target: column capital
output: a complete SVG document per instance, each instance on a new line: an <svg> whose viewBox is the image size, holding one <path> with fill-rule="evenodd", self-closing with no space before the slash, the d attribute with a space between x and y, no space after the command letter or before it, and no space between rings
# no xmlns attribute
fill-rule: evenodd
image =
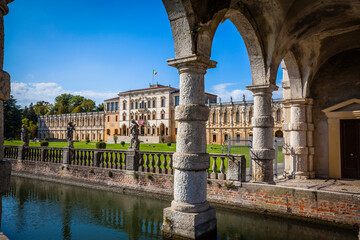
<svg viewBox="0 0 360 240"><path fill-rule="evenodd" d="M183 68L199 68L206 71L208 69L217 67L216 66L217 62L209 59L209 58L203 56L191 55L189 56L179 58L175 58L167 60L169 66L175 67L176 68L180 70L183 70Z"/></svg>
<svg viewBox="0 0 360 240"><path fill-rule="evenodd" d="M289 105L287 104L292 104L307 105L305 104L312 105L313 103L313 99L311 98L298 98L294 99L294 98L292 99L288 99L284 100L284 104Z"/></svg>
<svg viewBox="0 0 360 240"><path fill-rule="evenodd" d="M246 86L247 89L253 92L253 94L263 93L267 93L270 94L278 89L278 86L277 86L273 84L262 84L260 85L250 85Z"/></svg>

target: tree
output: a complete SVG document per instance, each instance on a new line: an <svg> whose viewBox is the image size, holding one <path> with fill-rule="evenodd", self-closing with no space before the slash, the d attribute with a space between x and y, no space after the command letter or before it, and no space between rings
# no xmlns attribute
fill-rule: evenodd
<svg viewBox="0 0 360 240"><path fill-rule="evenodd" d="M95 102L92 100L90 99L86 99L82 102L81 106L85 113L86 112L90 112L94 110L95 108Z"/></svg>
<svg viewBox="0 0 360 240"><path fill-rule="evenodd" d="M31 121L27 118L25 118L21 120L22 124L26 125L25 126L28 130L31 136L31 138L35 138L37 134L37 130L38 124L33 122L34 121Z"/></svg>
<svg viewBox="0 0 360 240"><path fill-rule="evenodd" d="M104 103L99 104L96 108L96 111L104 111Z"/></svg>
<svg viewBox="0 0 360 240"><path fill-rule="evenodd" d="M35 112L37 116L45 115L49 113L49 112L52 107L52 106L49 102L43 101L38 101L33 107Z"/></svg>
<svg viewBox="0 0 360 240"><path fill-rule="evenodd" d="M15 138L19 136L21 129L21 110L19 105L16 105L16 101L12 95L11 95L9 100L5 101L4 102L4 137L7 138Z"/></svg>

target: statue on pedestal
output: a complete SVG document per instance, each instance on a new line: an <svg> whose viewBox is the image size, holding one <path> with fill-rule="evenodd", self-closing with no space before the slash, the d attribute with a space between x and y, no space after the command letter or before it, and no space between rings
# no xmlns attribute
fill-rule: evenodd
<svg viewBox="0 0 360 240"><path fill-rule="evenodd" d="M139 126L135 120L133 118L131 121L130 130L131 136L132 134L130 149L139 150L139 144L140 142L138 138L139 134Z"/></svg>
<svg viewBox="0 0 360 240"><path fill-rule="evenodd" d="M73 148L73 132L75 129L75 125L72 124L72 122L69 122L67 128L67 134L68 146L69 148Z"/></svg>
<svg viewBox="0 0 360 240"><path fill-rule="evenodd" d="M24 123L22 126L21 137L21 139L23 143L23 146L29 146L28 131L28 130L25 125Z"/></svg>

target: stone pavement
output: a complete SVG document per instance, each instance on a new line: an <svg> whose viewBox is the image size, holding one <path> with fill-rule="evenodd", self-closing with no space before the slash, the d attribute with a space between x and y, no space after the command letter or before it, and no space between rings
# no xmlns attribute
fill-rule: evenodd
<svg viewBox="0 0 360 240"><path fill-rule="evenodd" d="M360 180L342 179L341 180L337 179L321 179L301 180L289 179L279 178L276 182L277 187L278 186L282 186L299 188L306 189L311 189L316 190L336 192L343 193L356 194L360 195Z"/></svg>

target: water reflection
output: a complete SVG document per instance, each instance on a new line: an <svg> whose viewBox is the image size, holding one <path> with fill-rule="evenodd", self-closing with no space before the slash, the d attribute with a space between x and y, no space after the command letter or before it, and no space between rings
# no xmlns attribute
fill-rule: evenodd
<svg viewBox="0 0 360 240"><path fill-rule="evenodd" d="M166 201L155 200L150 198L119 194L110 192L83 188L16 177L12 177L10 190L3 198L3 221L2 231L11 239L106 239L162 239L160 230L163 209L171 204ZM357 239L356 233L349 231L300 222L296 222L262 215L235 212L217 209L218 227L218 239L332 239Z"/></svg>

